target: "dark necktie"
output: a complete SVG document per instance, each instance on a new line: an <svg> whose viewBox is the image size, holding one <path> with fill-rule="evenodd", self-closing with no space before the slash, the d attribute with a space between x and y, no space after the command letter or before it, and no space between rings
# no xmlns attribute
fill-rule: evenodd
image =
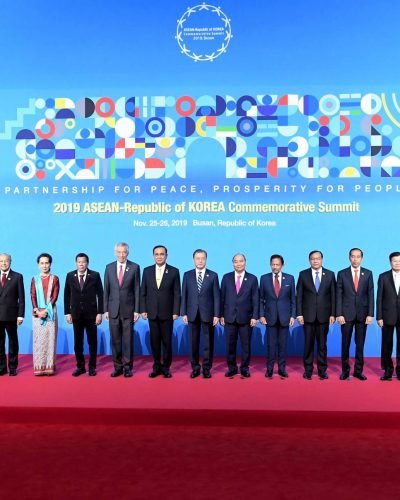
<svg viewBox="0 0 400 500"><path fill-rule="evenodd" d="M79 275L79 279L80 289L82 290L84 286L84 275L80 274L82 275Z"/></svg>
<svg viewBox="0 0 400 500"><path fill-rule="evenodd" d="M197 282L198 292L200 293L202 286L203 281L202 277L202 273L200 271L198 275Z"/></svg>
<svg viewBox="0 0 400 500"><path fill-rule="evenodd" d="M4 273L2 274L1 283L2 287L4 288L6 283L7 277L6 273Z"/></svg>
<svg viewBox="0 0 400 500"><path fill-rule="evenodd" d="M278 297L280 292L279 274L277 273L275 273L274 276L274 288L276 297Z"/></svg>

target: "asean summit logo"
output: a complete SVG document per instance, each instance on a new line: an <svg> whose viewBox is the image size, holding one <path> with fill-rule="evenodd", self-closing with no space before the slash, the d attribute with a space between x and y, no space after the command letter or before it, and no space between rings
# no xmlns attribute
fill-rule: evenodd
<svg viewBox="0 0 400 500"><path fill-rule="evenodd" d="M177 29L175 38L177 41L182 53L196 62L205 61L213 62L217 58L226 52L232 37L231 21L219 7L204 3L193 7L189 7L177 22Z"/></svg>

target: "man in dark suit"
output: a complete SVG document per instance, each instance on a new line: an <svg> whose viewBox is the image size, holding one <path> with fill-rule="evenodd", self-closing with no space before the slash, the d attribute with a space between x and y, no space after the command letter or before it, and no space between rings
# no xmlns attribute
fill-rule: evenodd
<svg viewBox="0 0 400 500"><path fill-rule="evenodd" d="M278 346L278 374L284 378L288 377L286 369L286 349L289 327L293 326L296 315L296 306L295 281L293 276L282 272L284 261L283 256L274 254L270 259L270 264L272 272L261 276L260 285L260 322L267 326L266 334L268 334L268 351L267 368L265 376L269 378L273 378L273 371L276 354L276 349Z"/></svg>
<svg viewBox="0 0 400 500"><path fill-rule="evenodd" d="M204 337L203 378L211 378L211 369L213 360L214 342L214 329L219 320L220 295L218 275L214 272L206 268L207 256L207 251L198 248L193 254L195 269L188 271L184 273L182 289L181 315L185 324L189 324L189 330L191 338L191 346L192 350L191 363L192 367L191 378L197 378L200 374L199 350L200 344L200 331L203 330Z"/></svg>
<svg viewBox="0 0 400 500"><path fill-rule="evenodd" d="M103 287L100 275L98 272L88 269L89 259L88 255L84 253L78 253L75 258L76 262L76 271L69 272L66 277L64 292L64 311L67 323L73 324L74 338L74 350L77 364L77 368L73 371L72 375L76 377L86 372L83 350L84 346L84 331L86 331L89 348L89 376L96 376L97 344L97 326L101 324L104 310L103 305Z"/></svg>
<svg viewBox="0 0 400 500"><path fill-rule="evenodd" d="M149 319L150 337L150 341L154 361L152 372L148 375L152 378L162 375L166 378L171 378L170 368L172 361L172 338L174 321L179 317L181 292L179 270L176 268L167 264L166 262L168 255L166 246L158 245L153 248L153 257L156 264L145 268L143 272L141 292L141 305L142 319ZM163 360L161 363L161 354L163 354Z"/></svg>
<svg viewBox="0 0 400 500"><path fill-rule="evenodd" d="M139 318L140 298L140 269L138 264L128 260L129 250L129 245L124 242L115 244L115 254L118 260L107 265L105 270L104 287L104 306L106 319L109 320L112 345L112 354L114 366L114 370L111 374L111 377L117 377L123 374L126 377L132 377L133 359L133 347L132 330L134 322Z"/></svg>
<svg viewBox="0 0 400 500"><path fill-rule="evenodd" d="M19 344L18 342L17 327L23 323L25 309L25 296L23 278L21 274L11 270L11 256L3 252L0 256L0 268L1 272L0 283L0 376L6 375L8 372L10 376L17 376ZM7 333L9 342L8 365L7 371L7 362L5 348L5 341L6 331Z"/></svg>
<svg viewBox="0 0 400 500"><path fill-rule="evenodd" d="M232 258L234 271L224 275L221 284L221 324L224 328L227 344L227 358L228 370L225 374L226 377L232 377L238 373L236 361L236 352L238 337L240 338L242 353L242 359L240 367L241 376L246 378L250 376L249 366L251 353L251 336L253 327L256 325L259 314L259 303L258 282L256 276L245 271L246 267L246 259L243 254L239 253Z"/></svg>
<svg viewBox="0 0 400 500"><path fill-rule="evenodd" d="M400 381L400 340L399 342L400 331L400 252L392 252L389 256L391 266L391 270L380 274L378 281L377 298L377 321L378 325L382 330L381 356L384 373L380 380L385 381L391 381L394 369L392 358L394 329L396 328L396 334L397 338L396 347L396 376Z"/></svg>
<svg viewBox="0 0 400 500"><path fill-rule="evenodd" d="M304 365L305 371L302 377L311 381L313 370L313 359L315 339L318 347L317 362L318 374L321 380L328 379L327 368L327 337L330 325L334 324L335 318L335 291L336 283L335 276L333 272L322 267L323 259L323 255L321 251L317 250L312 250L309 255L310 268L300 272L297 284L297 319L299 324L304 326L304 339L305 343L304 352Z"/></svg>
<svg viewBox="0 0 400 500"><path fill-rule="evenodd" d="M367 327L372 321L374 313L374 291L373 276L370 270L361 267L363 256L362 250L358 248L352 248L349 253L349 258L351 266L338 272L336 292L336 314L338 323L341 325L342 341L341 350L342 372L340 376L340 380L345 380L349 378L350 373L349 352L353 329L355 330L355 344L356 348L354 369L353 376L364 382L368 378L363 374L364 358L364 349Z"/></svg>

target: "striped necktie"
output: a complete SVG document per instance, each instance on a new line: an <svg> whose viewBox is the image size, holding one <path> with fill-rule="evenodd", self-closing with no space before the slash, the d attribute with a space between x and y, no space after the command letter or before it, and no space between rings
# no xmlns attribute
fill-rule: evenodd
<svg viewBox="0 0 400 500"><path fill-rule="evenodd" d="M203 281L202 276L202 272L199 272L198 275L197 280L197 284L198 292L200 293L202 287Z"/></svg>

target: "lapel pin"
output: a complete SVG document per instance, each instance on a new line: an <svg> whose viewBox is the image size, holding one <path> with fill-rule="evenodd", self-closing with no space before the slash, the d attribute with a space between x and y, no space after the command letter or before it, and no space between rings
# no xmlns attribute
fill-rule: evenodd
<svg viewBox="0 0 400 500"><path fill-rule="evenodd" d="M168 269L166 269L165 272L165 274L168 274Z"/></svg>

